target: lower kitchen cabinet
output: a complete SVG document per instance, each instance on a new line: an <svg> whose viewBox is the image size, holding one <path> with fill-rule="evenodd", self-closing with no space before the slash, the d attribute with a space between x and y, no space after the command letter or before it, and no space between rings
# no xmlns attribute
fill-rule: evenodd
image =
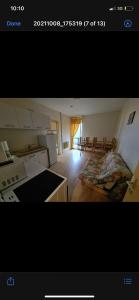
<svg viewBox="0 0 139 300"><path fill-rule="evenodd" d="M23 158L25 165L26 171L28 175L28 176L32 176L32 175L37 173L39 170L39 165L37 153L32 153L34 154L27 155Z"/></svg>
<svg viewBox="0 0 139 300"><path fill-rule="evenodd" d="M30 161L29 160L35 163L39 163L43 166L47 168L49 167L48 156L47 150L42 150L44 151L38 151L38 152L26 155L19 159L23 159L21 160L28 162L26 161Z"/></svg>
<svg viewBox="0 0 139 300"><path fill-rule="evenodd" d="M48 153L47 150L43 150L45 151L41 151L37 153L39 163L43 166L47 168L49 167L48 157Z"/></svg>
<svg viewBox="0 0 139 300"><path fill-rule="evenodd" d="M47 200L47 202L67 202L68 200L68 190L67 179L65 179L63 183L58 188Z"/></svg>

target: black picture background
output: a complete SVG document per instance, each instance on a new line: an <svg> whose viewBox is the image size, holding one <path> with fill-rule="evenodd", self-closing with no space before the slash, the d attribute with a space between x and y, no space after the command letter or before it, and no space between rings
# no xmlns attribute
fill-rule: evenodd
<svg viewBox="0 0 139 300"><path fill-rule="evenodd" d="M138 32L74 32L13 32L1 32L1 76L0 97L59 97L121 97L130 98L139 96L138 83L138 78L136 75L138 68L138 53L139 49L138 42Z"/></svg>
<svg viewBox="0 0 139 300"><path fill-rule="evenodd" d="M78 204L50 203L50 205L18 205L18 203L12 206L8 203L2 206L0 212L1 234L1 269L5 271L16 269L18 271L30 271L35 272L40 270L43 271L98 271L138 271L139 267L138 252L138 204L134 205L115 204L97 203L93 205L84 203Z"/></svg>

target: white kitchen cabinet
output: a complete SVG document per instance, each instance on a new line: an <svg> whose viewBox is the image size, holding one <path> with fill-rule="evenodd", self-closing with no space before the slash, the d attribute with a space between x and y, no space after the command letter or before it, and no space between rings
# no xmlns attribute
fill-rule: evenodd
<svg viewBox="0 0 139 300"><path fill-rule="evenodd" d="M50 129L50 117L46 115L40 113L32 112L26 109L18 107L13 106L9 104L0 103L0 128L10 128L29 129Z"/></svg>
<svg viewBox="0 0 139 300"><path fill-rule="evenodd" d="M40 170L40 165L39 160L38 153L32 153L34 154L30 154L24 157L24 161L27 174L30 177L36 175Z"/></svg>
<svg viewBox="0 0 139 300"><path fill-rule="evenodd" d="M42 114L34 112L31 113L32 117L33 128L38 129L43 129L43 125Z"/></svg>
<svg viewBox="0 0 139 300"><path fill-rule="evenodd" d="M0 128L19 128L18 122L16 114L15 108L10 105L2 103L0 103Z"/></svg>
<svg viewBox="0 0 139 300"><path fill-rule="evenodd" d="M43 114L42 115L42 123L43 129L50 129L51 126L50 121L50 117Z"/></svg>
<svg viewBox="0 0 139 300"><path fill-rule="evenodd" d="M32 120L31 116L31 112L29 110L21 108L16 108L15 111L16 109L17 121L18 119L19 128L29 129L33 128Z"/></svg>
<svg viewBox="0 0 139 300"><path fill-rule="evenodd" d="M28 158L34 162L38 161L38 153L31 153L33 154L29 154L28 157Z"/></svg>
<svg viewBox="0 0 139 300"><path fill-rule="evenodd" d="M38 155L38 159L40 164L45 167L48 168L49 166L48 158L48 154L47 150L43 150L45 151L41 151L37 153Z"/></svg>
<svg viewBox="0 0 139 300"><path fill-rule="evenodd" d="M32 118L33 128L38 129L46 129L48 128L49 130L50 126L50 119L49 117L45 115L40 113L32 112Z"/></svg>
<svg viewBox="0 0 139 300"><path fill-rule="evenodd" d="M47 150L42 150L44 151L41 151L24 156L20 158L23 162L24 161L27 174L29 175L27 176L31 176L37 174L40 170L41 172L42 167L45 168L49 168L48 155Z"/></svg>

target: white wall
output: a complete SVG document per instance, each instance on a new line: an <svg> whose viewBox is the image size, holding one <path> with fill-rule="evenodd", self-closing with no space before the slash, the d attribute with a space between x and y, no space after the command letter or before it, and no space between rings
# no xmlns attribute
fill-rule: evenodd
<svg viewBox="0 0 139 300"><path fill-rule="evenodd" d="M21 129L23 130L13 129L0 129L0 140L7 140L8 143L11 150L16 150L24 148L28 144L37 144L38 142L37 136L40 134L45 133L45 131L35 130L27 130ZM22 98L16 99L10 98L12 99L0 99L0 102L2 102L16 106L18 106L33 110L33 111L41 113L48 115L51 119L51 120L55 120L59 122L59 128L60 126L60 113L51 109L48 108L40 104L36 103L31 99L26 99ZM61 134L59 134L60 146L60 151L61 149Z"/></svg>
<svg viewBox="0 0 139 300"><path fill-rule="evenodd" d="M62 140L63 144L65 142L69 142L69 147L67 148L70 148L70 117L66 116L67 115L62 114Z"/></svg>
<svg viewBox="0 0 139 300"><path fill-rule="evenodd" d="M118 150L129 167L133 173L138 162L139 160L139 99L130 99L126 104L123 109L121 113L120 120L117 132L117 136L119 147L118 145ZM128 118L130 113L134 111L136 111L136 115L135 116L134 121L131 125L127 125Z"/></svg>
<svg viewBox="0 0 139 300"><path fill-rule="evenodd" d="M8 143L10 150L13 151L20 150L26 148L28 144L38 144L38 140L37 136L40 134L44 133L44 131L38 130L28 130L20 129L22 130L14 129L0 129L0 139L1 141L6 140Z"/></svg>
<svg viewBox="0 0 139 300"><path fill-rule="evenodd" d="M119 118L120 112L112 112L108 113L94 114L92 115L84 116L83 121L82 132L82 136L85 137L98 137L98 139L102 139L103 137L107 137L108 139L112 139L115 135L117 130L117 126Z"/></svg>

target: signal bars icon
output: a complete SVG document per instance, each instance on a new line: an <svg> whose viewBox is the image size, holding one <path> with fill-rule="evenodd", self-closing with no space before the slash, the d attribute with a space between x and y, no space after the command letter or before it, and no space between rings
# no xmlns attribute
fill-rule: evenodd
<svg viewBox="0 0 139 300"><path fill-rule="evenodd" d="M116 10L116 7L113 7L109 8L109 12L110 11Z"/></svg>

